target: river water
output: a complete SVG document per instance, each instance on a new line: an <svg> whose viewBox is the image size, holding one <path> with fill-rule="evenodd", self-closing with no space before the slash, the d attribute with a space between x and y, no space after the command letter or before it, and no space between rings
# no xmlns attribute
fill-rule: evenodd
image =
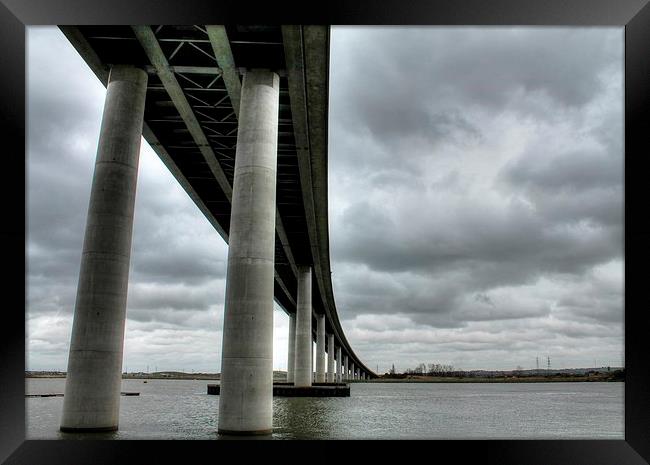
<svg viewBox="0 0 650 465"><path fill-rule="evenodd" d="M350 398L274 398L273 439L624 439L624 383L566 383L352 383ZM207 395L207 385L218 381L196 380L123 380L122 391L140 392L139 396L122 396L119 431L114 433L70 434L58 432L63 402L63 397L26 398L26 421L27 439L217 439L219 396ZM26 379L26 394L64 393L64 379L30 379Z"/></svg>

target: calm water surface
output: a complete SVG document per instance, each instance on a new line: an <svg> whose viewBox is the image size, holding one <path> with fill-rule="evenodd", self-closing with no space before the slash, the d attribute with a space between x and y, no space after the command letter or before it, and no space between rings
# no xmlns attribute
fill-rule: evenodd
<svg viewBox="0 0 650 465"><path fill-rule="evenodd" d="M274 398L274 439L601 439L624 439L624 383L538 383L522 384L352 383L350 398ZM27 439L84 439L217 439L219 396L207 395L207 385L217 381L195 380L123 380L122 391L140 392L140 396L121 397L119 432L87 435L59 433L58 429L63 402L63 397L39 398L26 398ZM30 379L26 380L26 394L64 393L64 379Z"/></svg>

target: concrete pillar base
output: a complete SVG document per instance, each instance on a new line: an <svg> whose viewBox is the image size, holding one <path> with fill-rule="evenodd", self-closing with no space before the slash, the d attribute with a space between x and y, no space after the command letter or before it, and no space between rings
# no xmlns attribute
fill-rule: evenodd
<svg viewBox="0 0 650 465"><path fill-rule="evenodd" d="M108 432L113 432L118 430L118 425L111 427L99 427L93 428L81 427L77 428L73 427L67 427L61 426L59 431L66 433L91 433L95 432L99 433Z"/></svg>
<svg viewBox="0 0 650 465"><path fill-rule="evenodd" d="M253 431L240 431L232 430L218 429L218 434L222 435L245 436L250 436L267 435L272 434L273 430L269 429Z"/></svg>

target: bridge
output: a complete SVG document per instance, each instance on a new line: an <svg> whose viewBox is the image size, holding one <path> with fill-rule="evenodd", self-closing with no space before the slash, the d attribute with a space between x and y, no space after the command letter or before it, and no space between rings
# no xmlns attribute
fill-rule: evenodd
<svg viewBox="0 0 650 465"><path fill-rule="evenodd" d="M141 134L222 238L229 244L225 299L219 421L219 434L269 434L272 430L273 300L290 316L287 380L301 387L377 376L355 354L340 325L332 290L328 230L327 155L329 26L281 26L160 25L154 26L59 26L63 33L107 89L90 200L73 323L61 431L105 431L118 429L120 386L133 215ZM312 367L312 341L316 341L316 367Z"/></svg>

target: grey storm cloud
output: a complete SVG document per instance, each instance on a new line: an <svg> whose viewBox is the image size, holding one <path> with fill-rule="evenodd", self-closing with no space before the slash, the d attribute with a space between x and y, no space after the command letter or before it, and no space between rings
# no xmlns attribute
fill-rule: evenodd
<svg viewBox="0 0 650 465"><path fill-rule="evenodd" d="M563 28L499 28L373 27L363 28L341 27L332 41L338 67L335 71L351 82L341 92L346 119L375 122L379 114L392 121L393 110L399 114L421 115L426 113L425 109L450 104L468 106L481 105L499 112L508 107L521 92L525 94L544 93L561 106L577 107L586 104L602 87L600 72L621 66L622 43L619 30ZM390 105L379 105L377 96Z"/></svg>
<svg viewBox="0 0 650 465"><path fill-rule="evenodd" d="M426 213L416 206L392 210L380 205L370 206L365 200L353 205L342 214L342 227L344 237L338 238L335 259L368 264L372 269L399 271L416 269L427 270L433 274L446 273L458 267L485 267L488 272L494 263L502 267L505 279L513 279L508 265L516 265L521 268L512 271L524 278L531 273L545 271L578 272L621 253L620 229L592 228L588 225L560 222L555 223L514 207L501 211L490 211L480 207L454 205L446 211ZM493 282L496 274L485 278Z"/></svg>
<svg viewBox="0 0 650 465"><path fill-rule="evenodd" d="M394 363L399 370L433 360L467 368L511 368L549 352L573 364L591 362L596 357L623 363L623 30L604 28L332 27L331 40L328 158L330 250L335 301L346 337L363 362L382 371ZM29 363L35 365L66 359L91 180L105 90L56 28L29 28L28 59L27 302ZM131 367L138 359L163 366L180 360L188 367L216 363L222 322L227 246L145 143L142 147L130 273L126 346ZM279 320L274 351L286 349L286 320Z"/></svg>
<svg viewBox="0 0 650 465"><path fill-rule="evenodd" d="M558 155L548 154L537 155L526 153L507 169L508 180L515 185L521 185L535 189L553 191L562 190L571 193L592 188L620 186L622 182L622 159L613 156L599 153L572 152Z"/></svg>
<svg viewBox="0 0 650 465"><path fill-rule="evenodd" d="M352 328L364 314L372 322L397 314L424 331L466 331L476 338L473 328L486 323L495 328L502 344L524 351L557 334L578 338L600 337L607 332L620 343L623 306L622 273L615 265L622 261L623 163L622 140L622 35L620 30L563 28L495 29L457 28L344 28L333 40L331 113L330 179L335 179L330 209L331 247L337 308ZM614 289L609 291L598 285L592 270L604 266L614 267ZM548 329L526 341L521 331L504 333L515 321ZM488 350L469 341L447 345L446 350ZM368 328L374 338L382 332Z"/></svg>
<svg viewBox="0 0 650 465"><path fill-rule="evenodd" d="M220 301L214 298L219 294L212 289L204 289L189 288L185 286L167 286L163 288L156 286L139 286L135 285L133 291L129 299L129 306L138 310L142 309L149 310L153 309L186 311L189 310L196 311L207 310L212 303ZM223 296L221 296L221 302L223 302Z"/></svg>

